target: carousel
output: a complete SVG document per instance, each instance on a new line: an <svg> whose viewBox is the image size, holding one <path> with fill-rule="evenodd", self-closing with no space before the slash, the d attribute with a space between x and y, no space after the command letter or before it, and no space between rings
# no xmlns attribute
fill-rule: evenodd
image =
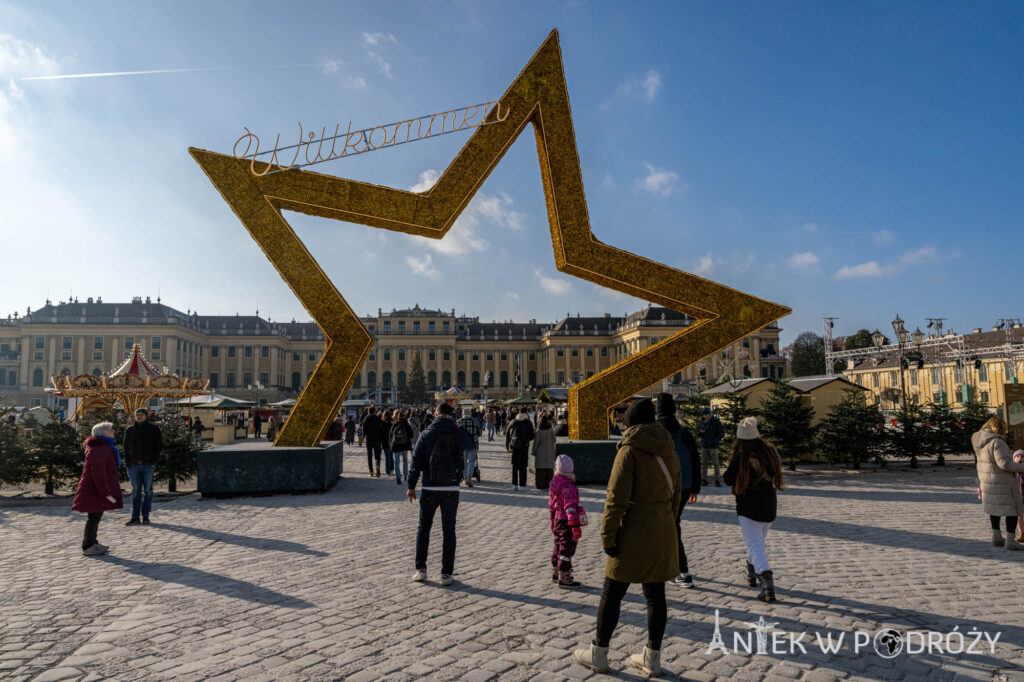
<svg viewBox="0 0 1024 682"><path fill-rule="evenodd" d="M67 375L51 376L52 387L45 390L52 395L75 399L77 404L72 419L77 421L87 410L120 407L129 413L147 406L152 398L164 398L177 400L209 394L208 380L198 377L184 378L174 375L165 367L162 372L157 371L144 356L139 345L135 344L128 358L111 373L98 376L87 374L72 378Z"/></svg>

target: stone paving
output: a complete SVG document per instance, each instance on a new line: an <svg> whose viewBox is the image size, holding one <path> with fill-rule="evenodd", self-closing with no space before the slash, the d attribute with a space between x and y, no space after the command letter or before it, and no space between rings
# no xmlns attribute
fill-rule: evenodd
<svg viewBox="0 0 1024 682"><path fill-rule="evenodd" d="M456 586L439 586L440 522L435 524L428 583L411 583L417 511L393 480L365 478L365 457L354 451L346 456L344 478L327 494L201 501L196 495L157 501L151 527L124 527L125 512L106 514L99 538L112 549L106 558L83 558L79 549L84 518L61 503L0 508L0 678L14 680L184 679L249 680L495 680L638 679L625 662L645 641L643 600L636 586L627 597L612 648L610 676L594 675L570 664L570 650L592 637L604 563L597 535L604 490L588 486L581 493L594 524L586 529L575 564L584 590L561 591L548 582L549 537L545 494L511 491L506 454L494 443L483 450L483 484L461 496ZM758 602L742 580L744 551L729 492L712 486L684 515L684 536L698 589L669 588L669 623L664 649L665 678L707 680L955 679L1024 679L1024 556L990 546L988 522L976 498L973 467L951 466L944 470L795 475L780 499L780 518L768 539L781 602L771 606ZM979 656L940 651L882 659L870 645L855 653L850 639L857 628L873 633L881 627L949 632L1001 632L993 654L983 639ZM805 653L787 654L732 652L735 637L762 614L782 633L809 632ZM814 643L814 632L847 633L838 653L823 653ZM729 653L706 653L713 635L716 610Z"/></svg>

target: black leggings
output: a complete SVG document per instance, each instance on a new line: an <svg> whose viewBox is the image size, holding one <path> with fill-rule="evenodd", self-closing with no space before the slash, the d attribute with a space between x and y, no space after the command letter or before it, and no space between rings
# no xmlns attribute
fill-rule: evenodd
<svg viewBox="0 0 1024 682"><path fill-rule="evenodd" d="M631 584L614 580L606 577L598 610L596 646L607 647L619 620L621 602ZM642 586L647 606L648 648L660 651L667 622L667 608L664 583L644 583Z"/></svg>
<svg viewBox="0 0 1024 682"><path fill-rule="evenodd" d="M1015 532L1018 520L1016 516L1007 516L1005 519L1006 532L1011 534ZM990 520L992 529L998 531L999 529L999 525L1000 517L995 515L990 515Z"/></svg>
<svg viewBox="0 0 1024 682"><path fill-rule="evenodd" d="M83 551L97 543L97 538L98 526L103 515L103 512L97 512L93 513L88 513L84 534L82 547Z"/></svg>

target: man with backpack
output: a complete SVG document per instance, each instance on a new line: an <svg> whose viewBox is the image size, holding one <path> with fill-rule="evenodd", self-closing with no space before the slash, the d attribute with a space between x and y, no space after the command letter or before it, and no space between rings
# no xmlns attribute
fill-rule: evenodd
<svg viewBox="0 0 1024 682"><path fill-rule="evenodd" d="M466 462L466 466L464 479L468 487L473 487L472 479L477 469L477 456L479 449L479 439L482 432L482 427L481 422L475 410L473 410L457 421L460 427L473 438L474 444L473 448L469 449L464 452Z"/></svg>
<svg viewBox="0 0 1024 682"><path fill-rule="evenodd" d="M521 412L512 407L513 416L505 431L506 437L506 449L511 452L512 474L514 488L517 492L521 489L526 489L529 444L535 437L535 430L525 410Z"/></svg>
<svg viewBox="0 0 1024 682"><path fill-rule="evenodd" d="M475 447L474 439L456 424L452 406L443 402L437 407L436 418L421 434L413 452L412 465L408 478L408 498L411 503L416 501L415 487L422 473L423 486L420 502L420 513L416 544L415 572L412 579L419 582L427 578L426 566L431 528L436 511L440 508L443 534L441 585L446 586L454 582L454 565L456 546L456 522L460 485L465 469L464 452Z"/></svg>
<svg viewBox="0 0 1024 682"><path fill-rule="evenodd" d="M724 435L724 428L718 417L713 415L709 407L702 408L702 414L697 426L697 430L700 441L701 457L702 457L701 472L702 484L706 485L708 481L706 476L709 464L713 464L715 477L714 482L717 487L721 487L720 472L720 464L718 451L719 445Z"/></svg>
<svg viewBox="0 0 1024 682"><path fill-rule="evenodd" d="M365 439L370 477L380 477L380 467L385 435L385 425L380 416L376 414L376 409L373 405L367 409L367 415L362 422L362 428ZM376 466L376 473L374 469L374 462Z"/></svg>

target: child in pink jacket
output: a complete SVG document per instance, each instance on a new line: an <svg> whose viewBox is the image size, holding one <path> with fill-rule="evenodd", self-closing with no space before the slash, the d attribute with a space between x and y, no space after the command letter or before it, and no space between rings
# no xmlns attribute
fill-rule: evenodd
<svg viewBox="0 0 1024 682"><path fill-rule="evenodd" d="M573 579L571 561L582 533L580 522L580 513L582 509L579 502L579 493L575 481L573 460L566 455L558 455L555 464L555 474L549 486L549 506L551 529L554 536L554 547L551 558L552 572L552 581L562 588L578 588L581 584Z"/></svg>

